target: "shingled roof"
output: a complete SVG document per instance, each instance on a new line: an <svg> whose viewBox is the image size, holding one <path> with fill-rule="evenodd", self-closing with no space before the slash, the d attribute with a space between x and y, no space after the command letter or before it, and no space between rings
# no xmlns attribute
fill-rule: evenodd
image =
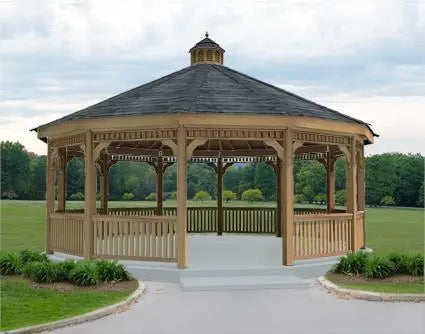
<svg viewBox="0 0 425 334"><path fill-rule="evenodd" d="M209 64L200 64L191 66L135 88L52 122L49 125L73 120L123 116L182 113L187 112L203 114L208 113L229 114L306 116L338 121L367 124L363 122L298 96L294 94L221 65Z"/></svg>

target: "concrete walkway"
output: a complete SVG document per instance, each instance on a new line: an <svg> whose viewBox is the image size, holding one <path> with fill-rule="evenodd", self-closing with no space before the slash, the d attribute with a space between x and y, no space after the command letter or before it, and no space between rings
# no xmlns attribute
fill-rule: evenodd
<svg viewBox="0 0 425 334"><path fill-rule="evenodd" d="M147 290L140 300L129 311L92 322L59 330L56 333L118 333L122 334L131 333L158 334L165 333L215 333L229 334L308 333L369 333L425 333L425 303L385 303L354 300L341 300L327 293L323 288L316 286L306 289L281 289L214 291L182 291L179 285L170 283L146 282Z"/></svg>

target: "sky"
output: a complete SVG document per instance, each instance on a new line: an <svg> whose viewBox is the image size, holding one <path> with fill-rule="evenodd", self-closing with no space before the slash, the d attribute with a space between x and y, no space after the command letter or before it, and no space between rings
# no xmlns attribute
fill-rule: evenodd
<svg viewBox="0 0 425 334"><path fill-rule="evenodd" d="M30 129L177 70L189 66L189 49L204 37L205 31L225 49L224 65L280 87L371 124L374 131L381 136L365 148L367 155L386 152L425 153L425 0L353 0L211 1L126 1L82 1L72 0L16 1L0 0L0 140L20 141L28 150L40 154L46 154L46 146Z"/></svg>

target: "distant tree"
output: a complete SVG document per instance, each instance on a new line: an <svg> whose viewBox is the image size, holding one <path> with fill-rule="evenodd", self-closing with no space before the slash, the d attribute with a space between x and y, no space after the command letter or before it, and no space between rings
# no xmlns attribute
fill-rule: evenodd
<svg viewBox="0 0 425 334"><path fill-rule="evenodd" d="M336 191L335 196L335 202L339 205L345 205L346 201L346 191L347 190L344 189Z"/></svg>
<svg viewBox="0 0 425 334"><path fill-rule="evenodd" d="M172 200L177 200L177 193L178 192L174 191L170 194L172 195L170 196Z"/></svg>
<svg viewBox="0 0 425 334"><path fill-rule="evenodd" d="M391 206L395 205L395 201L393 197L391 196L385 196L380 200L380 204L384 206Z"/></svg>
<svg viewBox="0 0 425 334"><path fill-rule="evenodd" d="M322 193L317 195L314 198L315 202L318 203L322 204L326 204L327 199L327 195Z"/></svg>
<svg viewBox="0 0 425 334"><path fill-rule="evenodd" d="M251 202L260 201L264 200L264 197L260 189L247 189L249 190L245 190L242 194L242 200L245 201Z"/></svg>
<svg viewBox="0 0 425 334"><path fill-rule="evenodd" d="M133 193L124 193L122 196L122 200L126 201L130 201L134 199L135 197Z"/></svg>
<svg viewBox="0 0 425 334"><path fill-rule="evenodd" d="M35 156L31 161L30 165L31 173L31 198L39 200L45 199L46 187L46 176L47 156Z"/></svg>
<svg viewBox="0 0 425 334"><path fill-rule="evenodd" d="M206 201L211 199L211 195L208 192L201 190L202 191L198 191L193 198L194 201Z"/></svg>
<svg viewBox="0 0 425 334"><path fill-rule="evenodd" d="M310 202L312 202L314 196L314 192L312 186L308 184L302 188L302 192L305 197L305 199L309 201Z"/></svg>
<svg viewBox="0 0 425 334"><path fill-rule="evenodd" d="M276 178L275 173L272 167L264 162L261 162L256 165L254 180L254 187L260 189L264 195L265 200L271 200L275 197L276 187Z"/></svg>
<svg viewBox="0 0 425 334"><path fill-rule="evenodd" d="M294 202L297 203L303 203L305 200L305 196L302 194L296 194L294 197Z"/></svg>
<svg viewBox="0 0 425 334"><path fill-rule="evenodd" d="M419 187L419 192L417 204L420 207L424 207L424 184L423 182L420 188Z"/></svg>
<svg viewBox="0 0 425 334"><path fill-rule="evenodd" d="M156 193L150 193L149 195L145 197L145 200L150 201L156 201Z"/></svg>
<svg viewBox="0 0 425 334"><path fill-rule="evenodd" d="M223 200L227 202L232 201L237 199L237 194L230 190L225 190L223 193Z"/></svg>

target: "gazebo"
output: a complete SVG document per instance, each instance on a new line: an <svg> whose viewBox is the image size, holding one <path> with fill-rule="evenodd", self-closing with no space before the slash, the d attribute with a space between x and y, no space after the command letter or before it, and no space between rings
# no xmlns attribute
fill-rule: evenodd
<svg viewBox="0 0 425 334"><path fill-rule="evenodd" d="M368 124L246 75L224 66L224 50L207 36L190 49L190 66L34 129L40 139L47 143L48 160L47 183L46 251L66 253L91 258L122 259L144 261L176 262L178 268L186 268L188 264L187 233L273 233L282 239L282 265L293 266L294 260L343 254L356 251L364 246L365 217L364 146L372 143L375 135ZM265 161L275 169L277 183L276 208L229 208L222 205L223 176L227 168L235 163ZM157 177L156 208L108 208L108 169L118 161L132 161L145 162L154 166ZM327 209L294 209L293 161L297 159L321 161L327 170ZM217 172L217 208L186 208L186 174L188 161L209 163ZM68 161L75 157L85 157L85 210L66 210L66 173ZM347 199L346 209L335 209L335 180L334 165L337 158L346 159ZM177 208L163 208L163 175L166 167L177 163ZM97 178L99 178L100 208L96 208Z"/></svg>

